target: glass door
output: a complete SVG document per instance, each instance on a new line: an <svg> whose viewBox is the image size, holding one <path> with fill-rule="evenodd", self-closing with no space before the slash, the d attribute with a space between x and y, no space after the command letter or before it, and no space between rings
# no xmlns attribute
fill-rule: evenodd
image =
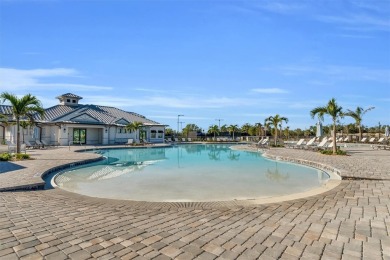
<svg viewBox="0 0 390 260"><path fill-rule="evenodd" d="M73 131L73 143L76 144L86 144L86 129L82 129L74 128Z"/></svg>

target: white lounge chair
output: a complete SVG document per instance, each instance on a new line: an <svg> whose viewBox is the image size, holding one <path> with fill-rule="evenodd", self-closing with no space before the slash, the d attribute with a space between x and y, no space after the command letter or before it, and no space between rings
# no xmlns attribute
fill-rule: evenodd
<svg viewBox="0 0 390 260"><path fill-rule="evenodd" d="M192 142L192 139L191 138L187 138L188 142Z"/></svg>
<svg viewBox="0 0 390 260"><path fill-rule="evenodd" d="M369 139L369 143L374 143L376 138L374 137L373 137Z"/></svg>
<svg viewBox="0 0 390 260"><path fill-rule="evenodd" d="M6 141L6 143L8 147L8 152L11 153L16 153L16 148L17 150L16 144L14 144L14 143L10 141Z"/></svg>
<svg viewBox="0 0 390 260"><path fill-rule="evenodd" d="M125 144L126 146L133 145L134 145L134 139L130 138L132 139L128 139L127 143Z"/></svg>
<svg viewBox="0 0 390 260"><path fill-rule="evenodd" d="M174 138L174 140L175 142L179 142L179 139L178 138Z"/></svg>
<svg viewBox="0 0 390 260"><path fill-rule="evenodd" d="M349 136L348 136L346 137L345 137L343 141L346 142L350 141L349 140Z"/></svg>
<svg viewBox="0 0 390 260"><path fill-rule="evenodd" d="M258 147L263 147L268 145L269 138L268 137L264 139L263 139L260 144L255 145Z"/></svg>
<svg viewBox="0 0 390 260"><path fill-rule="evenodd" d="M41 142L44 146L48 147L52 147L55 146L49 143L44 140L41 141Z"/></svg>
<svg viewBox="0 0 390 260"><path fill-rule="evenodd" d="M184 138L182 138L182 142L186 142L186 139Z"/></svg>
<svg viewBox="0 0 390 260"><path fill-rule="evenodd" d="M325 138L316 146L309 147L312 149L315 151L316 151L323 148L327 147L327 145L326 145L328 141L327 138Z"/></svg>
<svg viewBox="0 0 390 260"><path fill-rule="evenodd" d="M306 143L306 144L301 146L301 147L298 147L301 148L302 147L303 148L308 148L312 147L316 139L317 141L317 138L315 137L311 139Z"/></svg>
<svg viewBox="0 0 390 260"><path fill-rule="evenodd" d="M44 148L45 146L44 145L40 140L36 139L35 142L38 146L39 145L40 148Z"/></svg>
<svg viewBox="0 0 390 260"><path fill-rule="evenodd" d="M301 139L295 144L293 144L286 147L290 148L300 148L303 144L305 140L303 137L302 139Z"/></svg>
<svg viewBox="0 0 390 260"><path fill-rule="evenodd" d="M30 143L30 142L26 140L25 142L26 146L26 148L39 148L39 145L35 144L34 145Z"/></svg>
<svg viewBox="0 0 390 260"><path fill-rule="evenodd" d="M361 143L365 143L367 139L367 137L365 137L360 140Z"/></svg>
<svg viewBox="0 0 390 260"><path fill-rule="evenodd" d="M384 143L384 139L386 138L382 137L375 143L381 144Z"/></svg>

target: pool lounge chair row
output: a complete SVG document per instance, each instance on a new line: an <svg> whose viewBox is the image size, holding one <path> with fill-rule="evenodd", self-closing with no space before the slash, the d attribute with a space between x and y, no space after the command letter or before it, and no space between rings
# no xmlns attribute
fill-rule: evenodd
<svg viewBox="0 0 390 260"><path fill-rule="evenodd" d="M55 145L50 145L50 144L43 140L42 141L38 140L31 142L27 140L25 140L24 143L20 144L22 145L24 149L38 149L43 148L52 147ZM13 150L13 147L16 147L16 144L12 143L14 142L6 141L7 144L9 148L8 150Z"/></svg>
<svg viewBox="0 0 390 260"><path fill-rule="evenodd" d="M327 138L328 137L323 138L321 142L317 144L314 142L318 139L315 137L311 139L306 143L304 143L304 139L300 139L296 144L288 145L287 144L286 148L300 149L304 149L316 151L325 149L332 148L333 147L333 143L332 140Z"/></svg>
<svg viewBox="0 0 390 260"><path fill-rule="evenodd" d="M290 144L286 145L286 148L295 148L293 149L306 148L312 146L317 139L315 138L317 137L315 137L311 139L306 143L305 144L305 139L303 139L303 138L299 140L296 144Z"/></svg>
<svg viewBox="0 0 390 260"><path fill-rule="evenodd" d="M176 142L174 143L183 142L192 142L192 138L171 138L166 139L166 142L170 143L171 142Z"/></svg>
<svg viewBox="0 0 390 260"><path fill-rule="evenodd" d="M125 146L129 146L129 145L133 146L138 145L152 145L154 144L145 140L135 140L131 138L132 139L128 139L127 143L125 143Z"/></svg>

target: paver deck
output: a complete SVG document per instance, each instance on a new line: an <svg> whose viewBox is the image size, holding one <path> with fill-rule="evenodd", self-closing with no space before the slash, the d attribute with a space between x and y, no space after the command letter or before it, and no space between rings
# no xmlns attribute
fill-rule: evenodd
<svg viewBox="0 0 390 260"><path fill-rule="evenodd" d="M271 157L300 159L325 164L339 169L342 176L355 177L343 181L338 187L325 193L306 198L278 203L261 205L239 205L220 203L158 203L136 202L93 198L63 191L58 189L9 192L0 192L0 259L86 259L90 258L113 259L289 259L390 259L390 152L373 150L369 147L350 148L351 156L327 156L308 151L289 149L274 149L266 152ZM25 184L40 178L36 175L55 165L75 162L86 159L94 159L97 155L91 158L81 158L79 153L68 152L67 149L34 150L36 160L13 163L12 170L4 173L5 163L0 162L0 187L17 186L21 181Z"/></svg>

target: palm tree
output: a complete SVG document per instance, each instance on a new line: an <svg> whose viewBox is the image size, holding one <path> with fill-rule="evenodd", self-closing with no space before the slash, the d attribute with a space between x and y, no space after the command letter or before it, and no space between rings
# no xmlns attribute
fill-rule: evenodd
<svg viewBox="0 0 390 260"><path fill-rule="evenodd" d="M200 128L195 124L187 124L183 130L182 129L183 135L184 135L188 138L190 132L198 132Z"/></svg>
<svg viewBox="0 0 390 260"><path fill-rule="evenodd" d="M225 124L220 127L220 132L222 133L224 133L228 132L228 126Z"/></svg>
<svg viewBox="0 0 390 260"><path fill-rule="evenodd" d="M227 129L231 135L232 132L233 136L233 140L235 140L235 138L234 133L237 132L238 129L238 125L229 125L231 126L227 127Z"/></svg>
<svg viewBox="0 0 390 260"><path fill-rule="evenodd" d="M282 117L278 114L274 115L276 116L271 116L266 119L265 120L265 125L267 126L272 125L274 126L275 134L275 146L277 145L278 133L278 127L283 121L287 123L288 123L288 118L284 117Z"/></svg>
<svg viewBox="0 0 390 260"><path fill-rule="evenodd" d="M138 139L137 136L137 132L141 127L142 129L143 123L141 122L133 121L133 122L128 124L127 126L126 124L126 130L130 131L131 132L135 132L135 137L136 141Z"/></svg>
<svg viewBox="0 0 390 260"><path fill-rule="evenodd" d="M219 134L219 129L218 125L212 125L211 127L210 125L208 132L212 134L214 134L214 141L216 137L216 134Z"/></svg>
<svg viewBox="0 0 390 260"><path fill-rule="evenodd" d="M27 128L33 125L33 122L29 121L20 121L20 125L23 129L22 132L22 136L23 142L24 144L24 129L28 129Z"/></svg>
<svg viewBox="0 0 390 260"><path fill-rule="evenodd" d="M376 107L370 107L366 109L364 109L361 107L357 107L355 111L352 111L348 109L346 113L343 115L351 117L355 120L355 123L359 131L359 142L362 138L362 132L361 128L362 118L365 113L375 108Z"/></svg>
<svg viewBox="0 0 390 260"><path fill-rule="evenodd" d="M17 130L17 153L20 153L20 119L23 117L27 117L32 123L34 120L33 116L37 113L42 118L44 115L45 110L42 106L40 101L34 96L30 94L24 96L19 99L16 95L7 92L3 92L0 96L1 102L10 101L12 108L12 114L16 120Z"/></svg>
<svg viewBox="0 0 390 260"><path fill-rule="evenodd" d="M262 126L264 126L260 123L255 123L255 127L257 128L257 131L259 138L262 134Z"/></svg>
<svg viewBox="0 0 390 260"><path fill-rule="evenodd" d="M327 114L332 117L333 123L333 133L332 137L333 145L333 154L336 154L337 150L336 149L336 125L338 117L343 118L344 114L342 110L342 107L337 105L335 98L333 98L328 102L327 106L319 107L314 108L310 113L312 118L314 118L316 114L322 121L324 115Z"/></svg>
<svg viewBox="0 0 390 260"><path fill-rule="evenodd" d="M249 131L251 127L251 124L247 123L245 123L241 128L241 132L246 133L248 135L249 135Z"/></svg>

